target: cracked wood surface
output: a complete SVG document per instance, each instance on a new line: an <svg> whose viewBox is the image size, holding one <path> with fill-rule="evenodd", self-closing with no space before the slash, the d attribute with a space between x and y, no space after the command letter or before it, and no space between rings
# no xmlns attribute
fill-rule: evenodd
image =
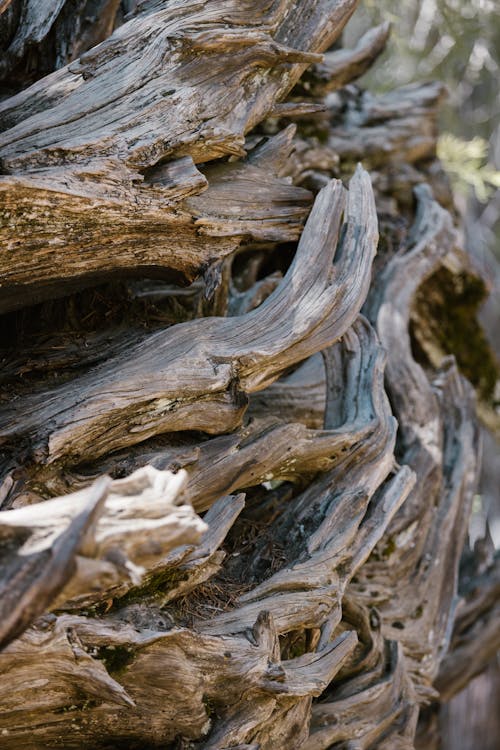
<svg viewBox="0 0 500 750"><path fill-rule="evenodd" d="M280 165L269 155L264 164L257 147L248 160L198 169L189 155L174 159L165 164L151 168L146 175L128 171L118 157L103 157L77 170L72 164L39 169L31 175L0 176L1 245L0 268L2 290L0 312L63 294L117 274L146 275L190 281L236 249L243 239L290 241L297 239L309 210L312 197L309 192L274 176ZM276 152L284 162L288 157L283 141L291 148L292 130L274 139ZM32 272L34 262L38 270L34 280ZM266 156L272 149L272 143L266 147Z"/></svg>
<svg viewBox="0 0 500 750"><path fill-rule="evenodd" d="M272 750L345 748L412 750L421 704L449 697L483 667L496 646L498 567L490 550L458 571L480 461L473 393L452 359L428 363L413 344L430 337L425 316L410 317L423 282L444 266L459 269L464 264L450 214L451 196L435 156L439 83L408 87L376 97L347 84L369 68L386 44L388 26L370 30L352 50L328 50L357 4L354 0L211 2L95 2L103 22L92 21L84 2L12 2L0 3L0 45L10 40L0 75L11 75L15 95L0 103L1 190L17 228L5 227L0 310L22 309L4 316L8 337L0 389L0 508L2 619L0 730L5 749L140 747ZM56 38L59 42L34 73L26 67L26 49L39 61ZM127 272L139 278L74 292ZM198 277L187 290L174 284Z"/></svg>
<svg viewBox="0 0 500 750"><path fill-rule="evenodd" d="M294 516L303 525L311 508L311 496L322 499L323 510L314 512L317 528L307 541L297 541L306 557L268 579L235 602L233 611L197 622L198 633L177 627L164 633L151 631L144 641L131 643L122 619L125 611L119 601L112 613L97 621L81 617L46 619L4 651L0 661L15 690L25 674L18 666L21 654L27 659L53 652L53 669L71 671L73 684L85 697L68 711L78 727L74 740L75 746L100 731L117 741L121 738L116 719L122 704L127 705L127 737L172 738L179 732L205 732L210 721L194 687L200 679L194 659L197 652L203 660L204 694L209 701L224 706L218 727L203 746L216 748L221 741L242 742L252 735L270 748L278 735L288 736L290 712L310 709L310 696L321 694L356 646L357 639L353 630L332 638L332 628L341 620L340 597L348 579L365 560L412 486L412 476L405 468L384 483L393 466L394 424L383 389L383 356L370 325L361 317L339 345L332 348L330 356L337 362L337 388L330 388L329 398L344 403L340 393L349 393L347 411L337 410L341 426L366 423L372 439L358 441L358 455L343 454L338 466L297 498ZM201 547L176 554L185 573L209 563L235 516L233 499L205 517L211 530L221 529ZM299 627L319 627L326 625L315 650L293 659L279 659L277 635ZM46 692L44 705L36 709L31 719L36 747L38 733L50 744L61 729L59 720L40 726L38 716L47 716L47 709L59 716L61 693ZM118 681L102 671L103 652L98 649L129 649L134 655ZM177 648L183 667L178 689L183 691L182 703L189 707L190 728L179 722L174 661L168 668L165 659L176 658ZM227 690L246 673L246 689L256 693L247 709L242 711L235 693L231 699ZM227 665L211 687L206 681L210 649L215 663L223 649ZM12 726L13 715L7 710L3 718L9 741L30 740ZM81 721L90 702L104 700L105 708L88 723ZM76 667L63 666L75 651L90 673L85 681ZM160 718L151 719L151 713L161 693L167 702ZM51 505L62 501L55 500L36 506L45 518L53 516ZM338 483L349 465L357 468L349 473L349 490ZM153 663L162 663L163 680L154 677ZM264 712L273 717L272 727L260 726ZM141 674L149 675L147 695L141 687ZM133 621L137 625L145 611L140 606ZM174 599L187 590L174 584ZM191 667L188 677L184 660L189 653ZM255 648L265 648L258 663ZM68 684L59 686L68 700ZM18 517L23 510L5 512ZM134 617L132 604L126 617ZM183 477L178 478L176 489L182 485ZM353 515L354 497L357 510Z"/></svg>
<svg viewBox="0 0 500 750"><path fill-rule="evenodd" d="M0 209L2 218L0 268L4 310L66 292L63 281L82 286L119 270L137 275L151 273L191 280L211 263L231 253L245 234L271 235L283 241L296 238L304 217L305 191L275 182L265 168L249 168L238 177L238 166L218 166L203 175L194 164L226 156L245 156L245 133L259 122L292 87L308 63L322 59L317 53L335 41L354 8L354 0L315 0L305 8L289 0L244 3L232 1L194 3L178 0L163 6L145 7L94 49L0 104ZM25 14L7 56L42 37L64 4L62 0L45 8L39 3L25 3ZM184 207L180 199L208 188L208 195ZM230 205L221 191L230 179ZM31 271L34 264L40 269L35 279ZM254 206L247 198L254 193Z"/></svg>
<svg viewBox="0 0 500 750"><path fill-rule="evenodd" d="M156 334L75 382L64 385L33 400L30 406L30 415L20 416L14 403L2 416L1 438L38 433L33 439L37 460L49 464L61 458L82 459L139 442L159 432L194 429L215 433L230 431L240 423L247 404L246 393L262 388L273 380L286 368L337 340L354 320L362 305L368 289L371 266L378 238L377 221L369 177L363 169L358 167L347 192L339 181L332 181L318 196L300 240L295 260L280 286L260 307L238 318L226 319L211 318L178 325Z"/></svg>

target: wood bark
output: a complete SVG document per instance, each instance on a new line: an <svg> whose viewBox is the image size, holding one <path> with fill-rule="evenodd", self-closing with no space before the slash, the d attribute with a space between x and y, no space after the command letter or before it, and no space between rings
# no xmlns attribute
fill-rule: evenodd
<svg viewBox="0 0 500 750"><path fill-rule="evenodd" d="M370 30L351 51L337 42L356 0L113 2L9 0L0 3L1 78L7 94L0 104L0 320L5 334L0 382L0 745L10 748L154 748L362 750L423 747L440 706L486 667L498 647L498 561L487 539L468 551L467 528L481 462L475 391L463 374L476 343L472 335L456 353L438 340L439 318L460 303L435 293L426 307L425 289L438 289L441 277L481 286L460 245L449 184L436 157L437 115L443 91L439 82L413 86L375 96L353 84L383 53L389 25ZM483 410L493 409L483 386L477 391Z"/></svg>

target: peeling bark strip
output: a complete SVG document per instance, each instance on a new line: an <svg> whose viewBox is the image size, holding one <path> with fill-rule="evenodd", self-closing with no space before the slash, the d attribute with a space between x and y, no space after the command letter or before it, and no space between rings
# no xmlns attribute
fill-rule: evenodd
<svg viewBox="0 0 500 750"><path fill-rule="evenodd" d="M452 197L435 156L440 83L411 86L376 97L351 85L381 54L390 31L387 24L367 32L353 49L330 49L356 6L355 0L168 0L48 0L0 0L0 79L18 93L0 102L0 300L3 371L0 378L0 741L3 750L158 748L165 750L412 750L422 703L448 699L482 669L498 647L498 560L484 539L458 569L479 468L479 448L472 390L451 359L430 363L415 342L432 346L436 322L411 312L423 283L442 268L464 268L451 215Z"/></svg>

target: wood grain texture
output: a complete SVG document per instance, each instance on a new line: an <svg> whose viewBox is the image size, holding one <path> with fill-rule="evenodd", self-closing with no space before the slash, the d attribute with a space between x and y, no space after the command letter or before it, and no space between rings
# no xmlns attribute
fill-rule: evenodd
<svg viewBox="0 0 500 750"><path fill-rule="evenodd" d="M433 306L415 305L445 269L474 276L460 248L449 187L435 155L441 84L414 85L375 96L350 83L374 63L390 32L386 25L370 30L354 48L329 51L356 6L355 0L131 1L81 0L0 2L0 42L7 50L0 72L11 77L14 95L0 102L1 285L2 371L0 378L0 673L0 745L8 750L139 748L170 750L410 750L433 742L441 704L486 666L498 644L498 562L486 538L470 552L464 542L481 459L473 393L454 359L438 356Z"/></svg>
<svg viewBox="0 0 500 750"><path fill-rule="evenodd" d="M119 0L97 0L90 4L83 0L16 0L12 2L4 0L0 5L0 14L8 11L0 20L0 48L2 52L0 63L0 79L7 87L24 88L38 78L63 66L87 50L105 39L112 33L119 7Z"/></svg>
<svg viewBox="0 0 500 750"><path fill-rule="evenodd" d="M478 431L473 419L473 399L470 387L459 374L454 360L446 361L431 383L422 367L413 358L407 330L411 300L419 283L428 276L446 254L453 252L455 240L448 214L433 201L427 189L418 189L419 207L414 225L408 239L407 252L394 257L373 290L373 296L368 304L369 313L375 321L382 342L390 353L387 363L388 392L400 425L400 449L403 461L413 468L420 478L372 562L365 567L360 578L364 591L377 590L377 603L385 622L385 631L391 638L399 629L398 640L408 646L409 661L415 660L415 681L423 697L432 694L431 685L436 675L440 660L448 647L456 604L459 551L464 545L475 486L479 447Z"/></svg>
<svg viewBox="0 0 500 750"><path fill-rule="evenodd" d="M297 240L313 199L309 192L276 177L279 159L261 160L258 148L243 162L213 166L199 171L189 154L148 170L147 175L128 170L120 159L113 157L97 159L80 169L70 165L38 169L34 173L0 177L1 211L1 283L0 312L66 293L68 288L76 289L119 274L133 276L147 275L189 281L234 251L244 239L287 241ZM293 128L267 145L266 154L273 150L285 162L291 147ZM32 272L34 262L38 271L35 279Z"/></svg>
<svg viewBox="0 0 500 750"><path fill-rule="evenodd" d="M15 409L3 415L2 437L33 433L38 426L43 426L33 442L39 461L47 464L66 456L79 460L138 442L159 432L183 429L197 429L213 433L230 431L239 424L247 403L246 394L272 382L284 369L338 339L355 319L368 290L371 266L377 243L377 221L369 177L360 167L351 181L348 194L339 181L334 181L318 196L299 244L295 261L280 285L261 307L239 318L206 320L182 324L155 335L80 379L35 399L24 418Z"/></svg>
<svg viewBox="0 0 500 750"><path fill-rule="evenodd" d="M140 583L145 572L177 546L196 543L207 528L188 505L176 499L187 479L184 471L176 475L146 467L123 480L112 482L106 477L100 478L88 489L36 505L0 513L0 525L3 541L3 556L0 602L2 609L2 646L15 638L40 614L54 608L85 606L106 596L107 591L127 582L129 588Z"/></svg>
<svg viewBox="0 0 500 750"><path fill-rule="evenodd" d="M289 1L242 4L231 0L219 4L178 1L149 10L145 8L94 49L0 104L0 184L2 228L0 268L5 310L64 293L61 280L79 279L81 284L120 269L133 273L175 274L188 280L235 249L242 234L274 235L279 240L295 239L302 222L305 193L291 186L276 187L262 169L243 174L238 202L237 167L209 169L208 182L220 183L211 196L183 209L178 200L207 187L207 179L193 165L226 156L245 157L245 133L259 122L290 89L308 63L321 59L318 53L338 36L354 7L354 0L314 0L303 19L301 6ZM8 54L20 56L25 45L43 38L65 1L44 4L25 2L23 22ZM229 179L234 186L229 207L222 192ZM255 193L257 206L248 205L247 193ZM212 244L200 238L199 233L215 235ZM34 264L41 270L35 280L30 272Z"/></svg>

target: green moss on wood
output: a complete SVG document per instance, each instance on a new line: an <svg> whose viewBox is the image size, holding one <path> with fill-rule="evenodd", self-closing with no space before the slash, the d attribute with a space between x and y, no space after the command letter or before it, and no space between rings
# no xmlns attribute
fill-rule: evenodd
<svg viewBox="0 0 500 750"><path fill-rule="evenodd" d="M412 317L412 333L417 345L414 352L418 359L427 358L435 365L428 353L430 349L436 348L446 355L454 355L461 371L475 387L481 399L488 402L492 399L497 381L500 376L499 366L482 329L477 319L477 312L487 294L484 282L478 277L466 271L456 274L446 268L442 267L421 286L416 296Z"/></svg>
<svg viewBox="0 0 500 750"><path fill-rule="evenodd" d="M135 652L124 646L111 646L107 647L102 647L98 649L97 658L101 660L106 668L107 672L114 678L116 678L124 672L133 661L135 657Z"/></svg>

